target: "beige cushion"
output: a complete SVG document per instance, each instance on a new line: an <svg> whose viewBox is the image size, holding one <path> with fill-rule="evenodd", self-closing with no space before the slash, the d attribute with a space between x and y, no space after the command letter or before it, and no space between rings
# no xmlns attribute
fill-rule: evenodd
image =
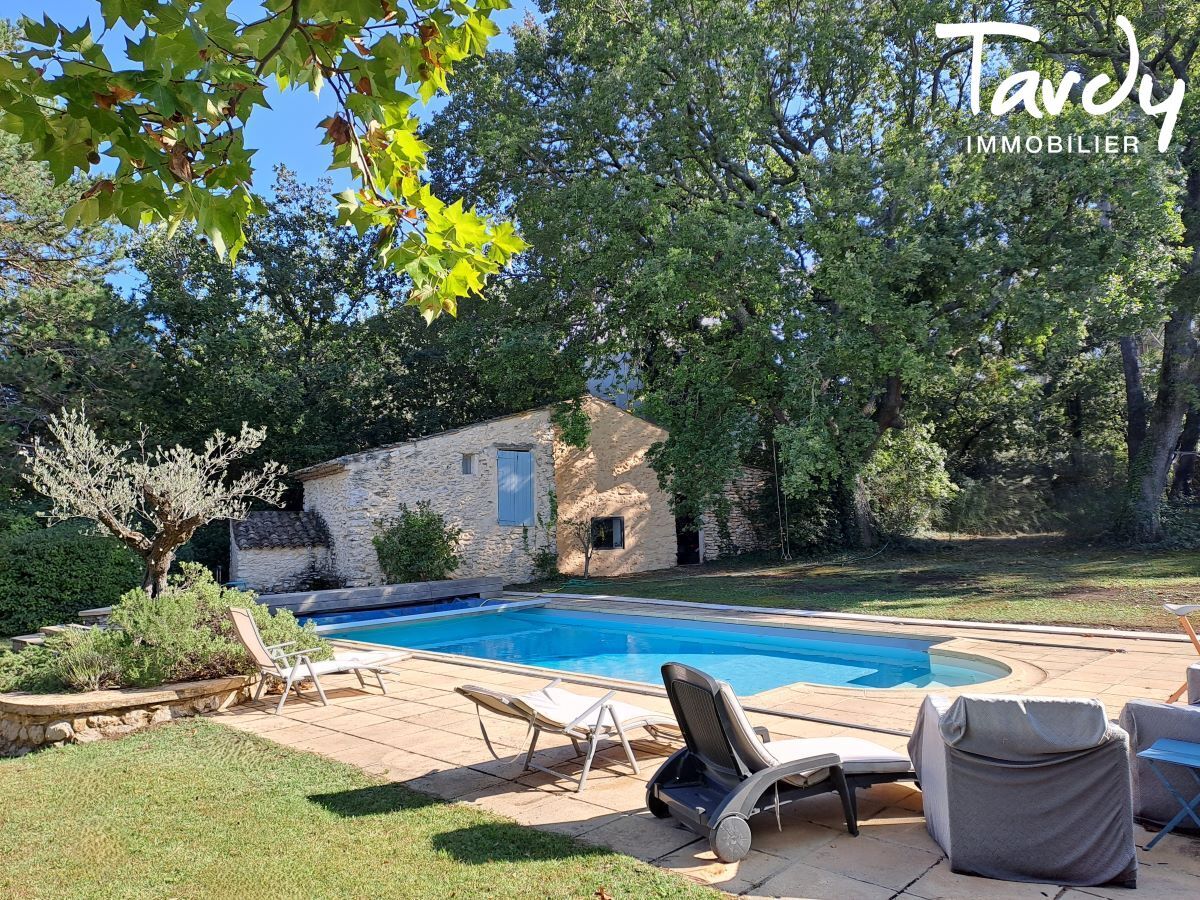
<svg viewBox="0 0 1200 900"><path fill-rule="evenodd" d="M535 711L544 720L562 725L573 721L598 702L600 698L578 694L559 687L547 687L536 691L518 695L516 699ZM609 704L622 725L655 721L672 722L671 715L656 712L631 704L613 700ZM598 709L588 721L580 723L581 727L594 727L600 714ZM612 724L605 715L603 725L607 727Z"/></svg>
<svg viewBox="0 0 1200 900"><path fill-rule="evenodd" d="M825 753L835 753L842 758L843 770L846 775L873 773L902 773L910 771L912 767L909 758L903 754L867 740L849 737L829 737L830 738L795 739L771 741L764 744L765 749L781 763Z"/></svg>
<svg viewBox="0 0 1200 900"><path fill-rule="evenodd" d="M332 660L312 661L311 667L307 664L295 665L293 657L293 666L280 668L285 676L294 668L302 675L311 673L318 676L345 672L355 668L374 668L401 661L407 658L407 654L398 655L381 651L339 653Z"/></svg>
<svg viewBox="0 0 1200 900"><path fill-rule="evenodd" d="M334 661L347 668L360 667L382 666L403 661L409 658L409 653L393 653L386 651L354 651L352 652L335 652Z"/></svg>

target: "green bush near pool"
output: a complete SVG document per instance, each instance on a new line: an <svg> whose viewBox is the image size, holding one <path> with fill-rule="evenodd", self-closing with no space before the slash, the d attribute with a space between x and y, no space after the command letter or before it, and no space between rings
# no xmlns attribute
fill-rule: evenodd
<svg viewBox="0 0 1200 900"><path fill-rule="evenodd" d="M301 626L289 611L273 614L251 593L220 587L206 568L185 562L181 575L173 576L167 590L152 599L140 588L125 593L113 608L108 628L66 633L47 640L44 646L0 657L0 691L82 691L121 687L150 687L166 683L212 678L257 671L234 634L226 612L231 605L250 609L268 645L296 641L296 649L312 648L312 659L324 659L332 652L311 625Z"/></svg>

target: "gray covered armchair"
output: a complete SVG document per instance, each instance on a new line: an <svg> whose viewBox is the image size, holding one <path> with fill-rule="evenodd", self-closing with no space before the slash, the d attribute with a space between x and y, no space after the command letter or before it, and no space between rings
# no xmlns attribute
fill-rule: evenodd
<svg viewBox="0 0 1200 900"><path fill-rule="evenodd" d="M1146 761L1136 758L1136 754L1162 738L1200 743L1200 663L1189 666L1187 673L1188 704L1171 704L1148 700L1133 700L1126 704L1120 716L1120 724L1129 734L1134 756L1132 774L1135 819L1150 828L1159 829L1181 809L1179 803L1151 771ZM1195 791L1195 783L1186 770L1171 766L1163 766L1159 769L1184 796L1191 797ZM1196 828L1186 821L1175 829L1176 833L1198 833Z"/></svg>
<svg viewBox="0 0 1200 900"><path fill-rule="evenodd" d="M922 792L928 831L948 856L952 871L1006 880L1082 886L1109 884L1135 887L1137 866L1134 846L1128 736L1109 721L1100 701L1025 697L963 696L952 702L946 697L928 696L921 708L909 750Z"/></svg>

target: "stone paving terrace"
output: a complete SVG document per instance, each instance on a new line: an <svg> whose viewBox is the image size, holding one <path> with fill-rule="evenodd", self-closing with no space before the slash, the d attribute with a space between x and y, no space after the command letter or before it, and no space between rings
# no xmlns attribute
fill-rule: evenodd
<svg viewBox="0 0 1200 900"><path fill-rule="evenodd" d="M610 847L732 894L751 896L928 900L966 898L1086 900L1090 897L1200 898L1200 841L1170 834L1150 854L1140 850L1139 892L1002 882L953 874L925 828L919 791L907 784L880 785L859 794L862 835L846 835L836 795L817 796L788 807L780 833L770 815L755 817L753 852L739 864L721 864L710 854L706 841L668 820L655 820L644 808L645 783L673 748L635 740L642 772L633 776L618 744L602 751L584 792L576 795L570 782L539 773L522 773L520 761L492 759L480 735L473 704L452 690L471 681L520 693L543 685L546 675L462 659L422 654L396 666L397 674L385 675L390 695L360 688L353 675L323 679L331 705L293 697L277 717L272 699L237 707L217 716L226 724L297 749L323 754L446 800L476 804L526 825L576 836L584 842ZM1114 719L1127 698L1164 698L1177 687L1194 651L1182 643L1112 637L870 623L871 631L945 636L949 649L1003 659L1014 671L1008 678L979 687L976 691L1100 697ZM753 723L769 727L773 738L858 735L902 750L924 692L913 690L875 691L793 685L745 698ZM541 763L577 775L579 762L569 742L544 736L538 746ZM488 730L515 756L524 736L524 726L491 717ZM628 684L620 699L665 711L670 708L661 690ZM698 614L747 621L796 624L794 617L711 612ZM604 681L580 677L572 689L600 696ZM865 624L824 619L820 626L864 630ZM1140 846L1150 835L1137 828Z"/></svg>

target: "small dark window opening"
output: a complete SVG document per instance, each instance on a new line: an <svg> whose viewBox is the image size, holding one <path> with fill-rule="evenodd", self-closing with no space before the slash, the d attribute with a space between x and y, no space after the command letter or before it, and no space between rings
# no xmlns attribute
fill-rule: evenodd
<svg viewBox="0 0 1200 900"><path fill-rule="evenodd" d="M611 550L624 548L624 522L622 517L592 518L593 550Z"/></svg>
<svg viewBox="0 0 1200 900"><path fill-rule="evenodd" d="M471 453L462 454L462 475L471 475L475 474L476 460L475 454Z"/></svg>

